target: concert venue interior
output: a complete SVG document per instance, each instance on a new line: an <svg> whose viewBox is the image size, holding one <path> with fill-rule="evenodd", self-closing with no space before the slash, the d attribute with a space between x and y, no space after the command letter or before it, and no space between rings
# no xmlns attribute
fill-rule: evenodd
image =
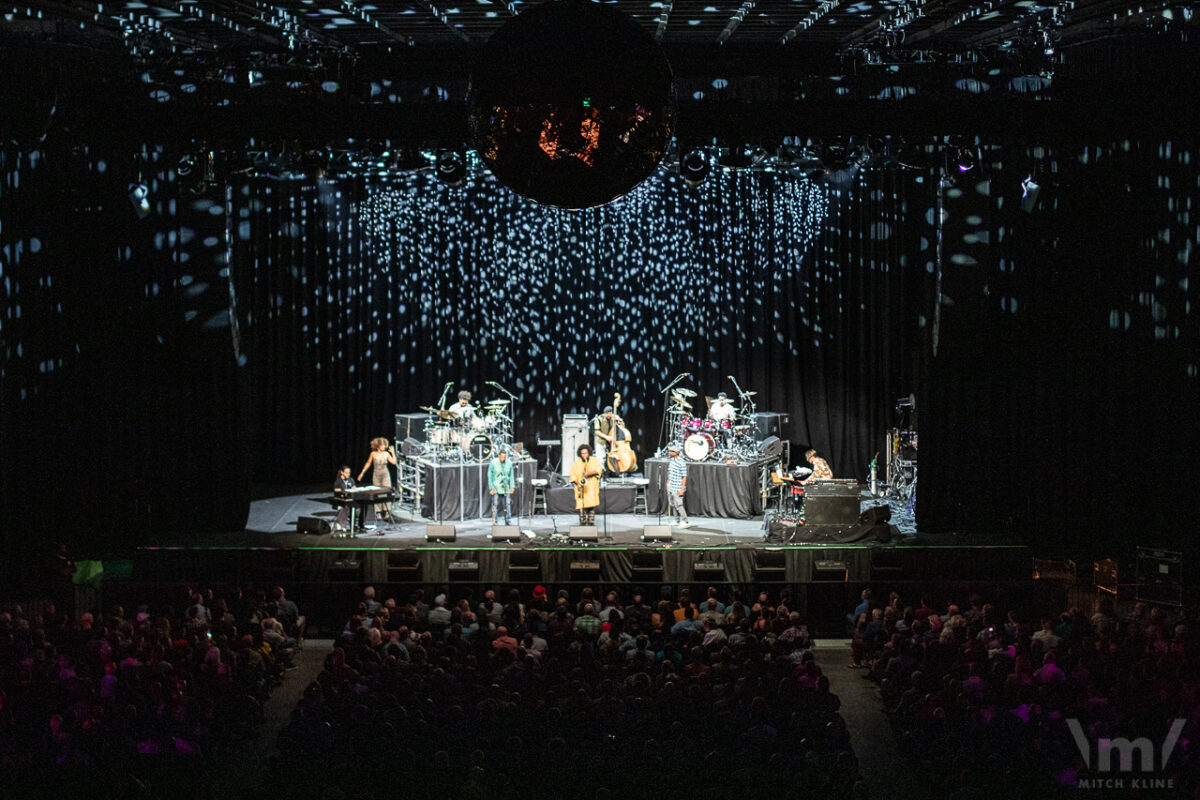
<svg viewBox="0 0 1200 800"><path fill-rule="evenodd" d="M1200 781L1200 626L1195 617L1200 434L1198 34L1190 0L838 0L463 2L454 7L417 0L202 0L30 2L0 11L0 579L0 766L22 797L99 795L355 797L1035 797L1085 789L1192 798ZM598 477L576 455L602 446ZM334 492L343 464L359 488Z"/></svg>

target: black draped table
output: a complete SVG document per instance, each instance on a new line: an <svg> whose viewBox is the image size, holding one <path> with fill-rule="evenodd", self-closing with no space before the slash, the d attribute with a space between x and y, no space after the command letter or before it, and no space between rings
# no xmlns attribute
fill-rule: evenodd
<svg viewBox="0 0 1200 800"><path fill-rule="evenodd" d="M424 517L436 520L462 520L490 515L491 500L487 478L489 463L437 464L421 461L424 474L421 512ZM514 515L527 513L527 504L532 496L530 482L535 477L536 464L534 460L513 460L515 490L512 501Z"/></svg>
<svg viewBox="0 0 1200 800"><path fill-rule="evenodd" d="M745 519L760 516L763 512L760 482L761 469L766 461L743 465L731 465L715 462L687 462L687 480L684 504L689 515L712 517ZM646 477L650 482L647 488L647 510L650 515L668 514L666 487L668 459L649 459L644 464Z"/></svg>
<svg viewBox="0 0 1200 800"><path fill-rule="evenodd" d="M633 513L635 505L636 487L630 486L601 486L600 493L600 504L596 511L600 514ZM569 514L578 512L575 505L575 488L568 486L551 489L546 492L547 510L549 514Z"/></svg>

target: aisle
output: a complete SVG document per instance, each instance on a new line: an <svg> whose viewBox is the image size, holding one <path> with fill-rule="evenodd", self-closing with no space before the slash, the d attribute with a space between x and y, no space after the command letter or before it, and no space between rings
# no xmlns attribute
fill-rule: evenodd
<svg viewBox="0 0 1200 800"><path fill-rule="evenodd" d="M865 677L865 670L850 669L849 639L818 639L813 649L815 659L830 682L830 690L841 699L840 712L846 723L862 777L867 782L872 800L916 800L923 797L917 780L905 769L876 685Z"/></svg>

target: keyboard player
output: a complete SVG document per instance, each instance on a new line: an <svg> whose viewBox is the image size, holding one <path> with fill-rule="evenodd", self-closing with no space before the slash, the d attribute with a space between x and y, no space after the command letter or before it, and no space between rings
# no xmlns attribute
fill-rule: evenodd
<svg viewBox="0 0 1200 800"><path fill-rule="evenodd" d="M351 474L351 467L343 465L340 469L335 480L334 491L335 496L347 497L349 492L357 486ZM350 519L350 504L345 504L338 508L336 523L337 529L343 531L347 530ZM360 519L359 525L363 524Z"/></svg>

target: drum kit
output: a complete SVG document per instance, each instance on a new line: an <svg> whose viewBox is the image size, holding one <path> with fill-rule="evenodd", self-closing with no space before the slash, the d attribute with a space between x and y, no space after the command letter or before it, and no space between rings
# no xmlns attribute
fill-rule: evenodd
<svg viewBox="0 0 1200 800"><path fill-rule="evenodd" d="M758 443L753 425L748 424L749 414L753 412L752 398L756 392L740 392L743 408L725 420L693 416L692 410L699 394L691 389L676 387L671 390L667 416L672 445L679 447L684 457L692 462L719 461L725 463L748 463L756 460ZM710 409L715 398L706 397L707 404Z"/></svg>
<svg viewBox="0 0 1200 800"><path fill-rule="evenodd" d="M420 408L431 415L425 425L425 442L419 455L441 462L485 462L502 449L509 447L512 441L512 420L508 413L509 399L492 400L480 408L472 408L472 413L457 415L446 409L424 406Z"/></svg>

